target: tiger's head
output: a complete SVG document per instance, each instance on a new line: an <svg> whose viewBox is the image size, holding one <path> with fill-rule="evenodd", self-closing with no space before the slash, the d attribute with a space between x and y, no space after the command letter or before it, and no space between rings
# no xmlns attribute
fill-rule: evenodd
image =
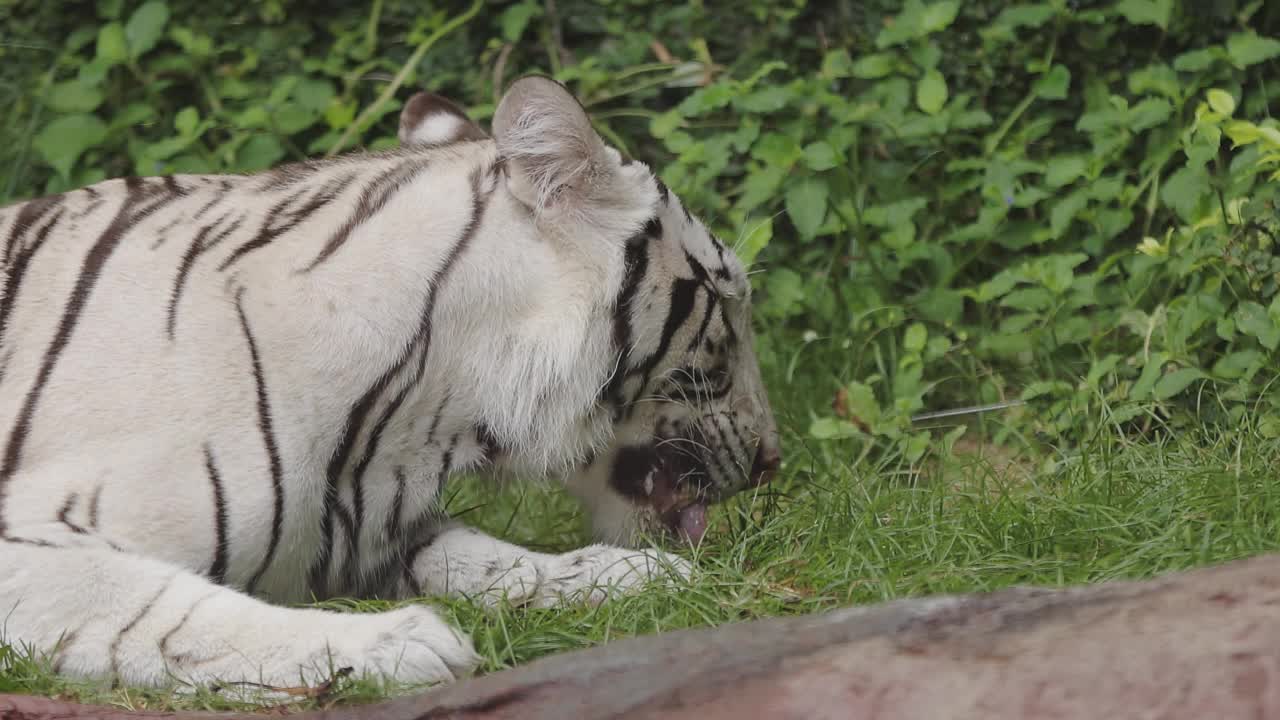
<svg viewBox="0 0 1280 720"><path fill-rule="evenodd" d="M559 83L533 75L514 82L495 109L491 132L508 193L538 227L539 236L552 238L572 269L592 287L591 339L582 349L598 373L585 389L591 424L606 431L585 433L599 438L567 480L569 488L588 508L595 537L603 541L628 544L664 530L698 543L706 530L707 506L770 480L782 461L778 433L754 353L750 284L744 267L731 248L712 234L644 164L627 158L603 141L576 98ZM401 112L401 142L433 145L488 138L457 106L436 95L420 93Z"/></svg>

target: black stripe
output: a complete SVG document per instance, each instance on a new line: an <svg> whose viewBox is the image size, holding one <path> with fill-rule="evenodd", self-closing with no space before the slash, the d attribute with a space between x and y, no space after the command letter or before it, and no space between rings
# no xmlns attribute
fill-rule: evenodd
<svg viewBox="0 0 1280 720"><path fill-rule="evenodd" d="M306 192L307 188L303 187L281 200L267 212L258 233L251 239L231 252L229 256L217 267L220 272L225 270L245 255L268 244L277 236L292 226L287 223L283 225L277 224L281 215L285 215L289 206L296 201Z"/></svg>
<svg viewBox="0 0 1280 720"><path fill-rule="evenodd" d="M34 539L29 539L20 537L4 535L0 535L0 542L47 548L61 548L59 546L44 540Z"/></svg>
<svg viewBox="0 0 1280 720"><path fill-rule="evenodd" d="M19 244L22 237L48 212L62 203L64 196L56 195L31 200L22 205L18 211L5 245L3 256L0 256L0 263L7 264L13 255L14 250Z"/></svg>
<svg viewBox="0 0 1280 720"><path fill-rule="evenodd" d="M665 205L669 204L670 196L670 192L668 186L660 179L655 174L654 180L660 196L661 202Z"/></svg>
<svg viewBox="0 0 1280 720"><path fill-rule="evenodd" d="M59 208L50 221L37 231L33 240L29 245L20 249L17 256L11 264L5 262L3 287L5 291L0 298L0 345L2 345L11 314L17 304L17 297L30 262L33 257L45 243L51 231L64 214L66 208Z"/></svg>
<svg viewBox="0 0 1280 720"><path fill-rule="evenodd" d="M320 582L326 579L333 552L333 515L339 510L338 489L341 473L348 461L357 436L378 397L405 367L416 351L421 353L417 368L410 385L416 384L424 374L432 327L431 317L439 290L445 283L458 258L469 244L479 225L490 195L480 193L481 170L475 170L471 176L473 199L472 215L441 268L432 279L416 336L407 344L404 353L361 396L349 412L344 432L328 465L326 479L325 507L321 516L322 534L328 540L310 571L310 583L314 594L321 587ZM415 172L426 165L415 166Z"/></svg>
<svg viewBox="0 0 1280 720"><path fill-rule="evenodd" d="M96 530L99 528L100 503L105 484L99 484L91 496L89 511L89 525L91 529Z"/></svg>
<svg viewBox="0 0 1280 720"><path fill-rule="evenodd" d="M419 339L423 348L416 375L415 382L422 377L425 370L428 352L430 348L433 327L432 316L440 288L446 284L449 276L462 252L466 250L479 227L485 214L492 190L488 193L481 194L481 183L484 172L476 170L471 173L470 180L472 195L472 212L467 224L463 229L458 240L454 245L440 270L433 279L419 328Z"/></svg>
<svg viewBox="0 0 1280 720"><path fill-rule="evenodd" d="M303 187L272 208L257 236L235 250L219 267L218 271L224 271L246 255L265 246L278 237L292 230L321 208L334 200L356 179L356 174L352 173L330 181L323 186L306 202L296 209L289 209L291 205L302 197L309 188Z"/></svg>
<svg viewBox="0 0 1280 720"><path fill-rule="evenodd" d="M214 196L193 215L191 219L193 222L198 220L207 212L225 197L227 193L226 187L219 192L216 192Z"/></svg>
<svg viewBox="0 0 1280 720"><path fill-rule="evenodd" d="M272 418L262 366L256 343L243 308L243 288L236 294L235 303L238 316L249 350L252 370L256 388L258 423L269 462L274 498L273 519L269 545L259 567L252 576L245 591L252 594L257 584L270 565L279 543L282 528L284 503L283 471L272 425Z"/></svg>
<svg viewBox="0 0 1280 720"><path fill-rule="evenodd" d="M716 416L724 416L727 425L738 443L743 455L751 456L754 448L748 445L741 433L733 417L726 412L721 412ZM749 472L750 468L742 468L741 471L745 474Z"/></svg>
<svg viewBox="0 0 1280 720"><path fill-rule="evenodd" d="M438 476L437 481L441 489L450 475L453 465L453 455L460 439L461 433L455 433L452 437L449 444L442 457L440 470Z"/></svg>
<svg viewBox="0 0 1280 720"><path fill-rule="evenodd" d="M76 534L86 534L86 530L81 526L70 521L69 515L79 498L79 493L71 493L66 499L57 514L57 520Z"/></svg>
<svg viewBox="0 0 1280 720"><path fill-rule="evenodd" d="M66 651L75 641L78 635L80 627L63 634L59 639L54 648L55 658L51 668L54 674L61 674L63 669L63 664L66 658Z"/></svg>
<svg viewBox="0 0 1280 720"><path fill-rule="evenodd" d="M669 295L669 306L658 348L651 354L636 368L628 372L629 375L640 375L642 379L636 394L631 400L633 408L648 384L652 371L667 353L675 333L691 314L695 304L697 291L702 285L697 280L681 278L673 280Z"/></svg>
<svg viewBox="0 0 1280 720"><path fill-rule="evenodd" d="M129 191L116 216L99 237L86 256L54 338L47 349L33 386L29 389L10 433L0 471L0 534L4 534L3 506L8 483L20 468L22 454L39 400L61 356L68 344L105 264L126 233L150 211L158 207L160 203L135 211L136 205L150 197L145 187L137 178L127 177L124 182Z"/></svg>
<svg viewBox="0 0 1280 720"><path fill-rule="evenodd" d="M376 455L382 435L393 416L402 404L414 385L406 384L384 409L369 436L364 452L353 470L352 483L353 504L352 511L352 527L348 539L347 576L353 587L359 558L359 546L360 536L363 530L364 512L364 477L369 465Z"/></svg>
<svg viewBox="0 0 1280 720"><path fill-rule="evenodd" d="M168 644L171 639L188 621L198 606L208 599L222 592L221 590L216 590L203 596L190 605L187 610L177 624L163 635L158 644L158 648L162 657L168 661Z"/></svg>
<svg viewBox="0 0 1280 720"><path fill-rule="evenodd" d="M74 221L82 220L92 214L107 201L103 198L98 198L93 200L85 207L71 216L70 219Z"/></svg>
<svg viewBox="0 0 1280 720"><path fill-rule="evenodd" d="M476 442L480 449L484 460L487 462L495 462L503 451L501 444L493 432L491 427L487 423L481 422L475 428Z"/></svg>
<svg viewBox="0 0 1280 720"><path fill-rule="evenodd" d="M221 479L216 467L215 461L210 446L206 443L204 447L205 466L212 486L215 515L215 540L214 557L209 569L208 576L215 583L221 585L225 583L227 564L227 552L228 548L227 535L227 508Z"/></svg>
<svg viewBox="0 0 1280 720"><path fill-rule="evenodd" d="M318 256L305 268L306 273L313 270L343 246L355 229L381 211L399 189L427 166L426 161L419 158L396 166L377 178L367 186L358 201L354 212L334 233L328 240Z"/></svg>
<svg viewBox="0 0 1280 720"><path fill-rule="evenodd" d="M703 318L696 334L689 344L687 349L691 352L697 348L704 338L718 301L718 297L715 293L704 287L706 291L706 305Z"/></svg>
<svg viewBox="0 0 1280 720"><path fill-rule="evenodd" d="M171 193L177 195L186 195L186 189L180 185L172 175L164 175L162 181L166 189Z"/></svg>
<svg viewBox="0 0 1280 720"><path fill-rule="evenodd" d="M613 316L613 343L618 359L615 369L603 391L603 396L618 406L621 402L620 391L630 359L633 340L632 316L635 312L636 297L641 283L647 273L649 241L661 235L661 223L656 218L645 225L641 233L627 241L624 257L624 277L622 285L614 303Z"/></svg>
<svg viewBox="0 0 1280 720"><path fill-rule="evenodd" d="M323 510L321 516L321 534L325 541L319 556L310 569L310 587L314 595L320 597L326 594L328 571L333 554L334 534L334 512L346 512L340 506L338 494L341 475L354 446L358 433L377 398L403 366L403 359L386 371L363 394L348 413L343 434L330 458L327 468ZM348 514L344 523L349 534L355 525Z"/></svg>
<svg viewBox="0 0 1280 720"><path fill-rule="evenodd" d="M156 230L154 234L156 238L151 245L151 249L155 250L162 246L168 239L170 231L178 225L186 220L185 216L180 213L167 223Z"/></svg>
<svg viewBox="0 0 1280 720"><path fill-rule="evenodd" d="M132 630L153 608L160 598L169 588L180 573L176 573L169 577L161 588L142 608L129 622L118 631L110 646L109 656L113 678L119 679L119 647L125 634Z"/></svg>
<svg viewBox="0 0 1280 720"><path fill-rule="evenodd" d="M243 215L211 240L207 240L209 233L223 222L231 213L227 213L212 223L201 228L196 235L183 257L172 289L166 321L166 336L171 342L175 337L177 311L186 282L191 270L199 256L217 245L230 235L238 230L244 219Z"/></svg>
<svg viewBox="0 0 1280 720"><path fill-rule="evenodd" d="M727 307L722 303L720 306L720 310L722 322L726 335L725 341L728 346L736 346L738 342L738 336L734 329L728 313Z"/></svg>
<svg viewBox="0 0 1280 720"><path fill-rule="evenodd" d="M420 597L424 595L423 588L413 573L413 566L419 554L437 541L442 533L432 531L428 536L409 548L403 559L403 576L414 597Z"/></svg>
<svg viewBox="0 0 1280 720"><path fill-rule="evenodd" d="M709 452L699 453L708 469L708 479L714 483L714 479L709 471L714 464L723 475L726 482L735 476L735 468L729 457L731 453L727 452ZM725 432L721 427L718 419L720 415L711 415L711 427L719 439L718 443L712 442L712 438L707 438L709 446L718 446L723 449L732 449ZM707 428L704 422L703 427L705 432Z"/></svg>
<svg viewBox="0 0 1280 720"><path fill-rule="evenodd" d="M401 518L407 481L404 466L397 466L393 474L396 485L396 492L393 499L392 506L387 516L384 532L389 541L393 543L399 539L401 527Z"/></svg>

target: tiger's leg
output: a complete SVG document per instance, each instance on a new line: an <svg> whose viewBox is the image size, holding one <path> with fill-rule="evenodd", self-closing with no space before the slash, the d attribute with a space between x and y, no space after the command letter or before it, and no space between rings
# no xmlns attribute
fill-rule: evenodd
<svg viewBox="0 0 1280 720"><path fill-rule="evenodd" d="M166 562L117 550L89 534L63 533L43 527L13 529L0 544L0 638L18 648L29 648L52 659L59 674L89 678L113 678L133 686L161 686L175 683L248 682L280 687L323 681L340 668L400 682L448 682L470 671L479 662L470 642L427 607L415 606L375 614L351 614L271 605Z"/></svg>
<svg viewBox="0 0 1280 720"><path fill-rule="evenodd" d="M505 598L514 604L544 608L571 601L601 602L611 595L636 589L650 580L690 577L692 565L682 558L655 549L639 550L596 544L561 554L535 552L492 537L456 521L447 521L412 549L406 557L405 571L400 584L400 595L410 597L428 595L461 596L492 603Z"/></svg>

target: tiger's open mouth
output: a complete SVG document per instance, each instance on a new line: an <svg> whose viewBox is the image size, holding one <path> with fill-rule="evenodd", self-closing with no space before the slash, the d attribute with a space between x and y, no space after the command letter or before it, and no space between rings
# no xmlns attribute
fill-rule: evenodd
<svg viewBox="0 0 1280 720"><path fill-rule="evenodd" d="M771 481L779 467L781 458L776 444L757 442L749 469L736 478L731 470L717 482L708 467L713 464L723 467L737 466L730 459L712 456L706 446L691 438L675 436L655 438L650 444L623 446L616 455L610 481L615 490L635 504L651 508L668 532L696 545L701 542L707 530L707 510L710 505L725 499L739 489L760 486Z"/></svg>
<svg viewBox="0 0 1280 720"><path fill-rule="evenodd" d="M630 446L620 449L615 460L611 481L614 488L634 503L652 508L666 530L674 535L694 544L700 543L707 529L707 507L714 500L708 496L708 476L704 463L692 453L682 447L679 439L656 440L650 445Z"/></svg>

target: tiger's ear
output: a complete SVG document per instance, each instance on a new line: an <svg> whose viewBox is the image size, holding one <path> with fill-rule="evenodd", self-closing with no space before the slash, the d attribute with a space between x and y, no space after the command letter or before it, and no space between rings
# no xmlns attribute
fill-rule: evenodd
<svg viewBox="0 0 1280 720"><path fill-rule="evenodd" d="M617 169L611 161L604 142L593 128L583 107L564 86L546 77L530 76L516 81L507 91L497 106L492 125L499 152L509 171L508 187L516 198L537 212L543 211L580 213L609 198L617 185Z"/></svg>
<svg viewBox="0 0 1280 720"><path fill-rule="evenodd" d="M437 146L463 141L488 139L488 135L466 115L462 108L443 96L427 92L418 92L412 96L404 106L400 116L398 137L402 145Z"/></svg>

